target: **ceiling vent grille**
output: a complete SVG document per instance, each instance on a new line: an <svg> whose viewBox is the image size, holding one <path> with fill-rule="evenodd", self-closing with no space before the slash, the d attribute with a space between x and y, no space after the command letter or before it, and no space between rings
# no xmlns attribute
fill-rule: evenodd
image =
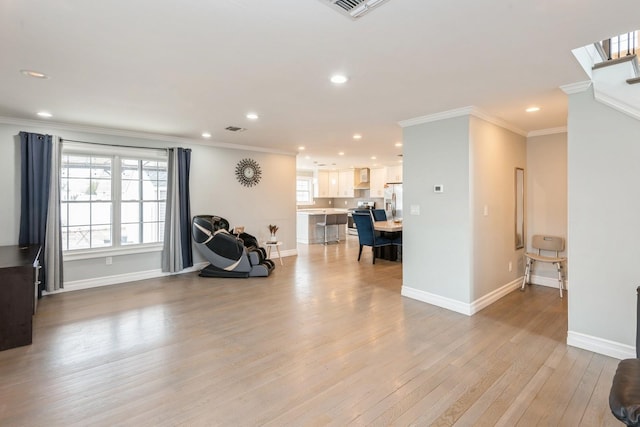
<svg viewBox="0 0 640 427"><path fill-rule="evenodd" d="M341 14L351 18L352 20L356 20L380 5L388 1L389 0L321 0L322 2L341 13Z"/></svg>
<svg viewBox="0 0 640 427"><path fill-rule="evenodd" d="M225 128L225 130L233 132L241 132L246 130L246 128L244 128L233 126L229 126Z"/></svg>

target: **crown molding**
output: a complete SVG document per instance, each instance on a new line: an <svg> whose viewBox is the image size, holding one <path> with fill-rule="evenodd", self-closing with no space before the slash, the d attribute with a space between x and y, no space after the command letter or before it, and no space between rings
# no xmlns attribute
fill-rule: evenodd
<svg viewBox="0 0 640 427"><path fill-rule="evenodd" d="M620 112L636 119L640 121L640 109L636 108L635 107L604 94L600 91L594 89L594 96L595 100L600 102Z"/></svg>
<svg viewBox="0 0 640 427"><path fill-rule="evenodd" d="M527 136L527 132L513 125L506 121L491 115L481 110L474 106L469 106L461 108L455 109L433 114L405 120L397 123L402 127L406 127L458 117L470 115L511 131L522 136Z"/></svg>
<svg viewBox="0 0 640 427"><path fill-rule="evenodd" d="M565 126L561 126L563 127L559 127L530 131L527 135L527 137L533 137L549 135L565 133L567 133L567 127Z"/></svg>
<svg viewBox="0 0 640 427"><path fill-rule="evenodd" d="M6 124L20 126L38 127L48 129L63 130L77 132L84 132L104 135L143 139L166 142L176 144L188 144L201 146L233 149L284 155L296 156L298 153L254 146L225 143L213 141L203 141L196 139L145 132L100 127L67 123L51 121L43 121L0 116L0 124Z"/></svg>
<svg viewBox="0 0 640 427"><path fill-rule="evenodd" d="M560 89L564 91L568 95L579 93L586 91L592 84L591 79L586 81L578 82L560 86Z"/></svg>
<svg viewBox="0 0 640 427"><path fill-rule="evenodd" d="M408 127L420 124L432 122L458 117L469 115L474 111L472 106L455 109L441 112L429 115L422 116L410 119L404 120L397 123L402 127Z"/></svg>

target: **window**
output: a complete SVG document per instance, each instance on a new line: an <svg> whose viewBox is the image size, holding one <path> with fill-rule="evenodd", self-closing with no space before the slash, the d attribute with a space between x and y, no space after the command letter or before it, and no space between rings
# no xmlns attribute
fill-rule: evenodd
<svg viewBox="0 0 640 427"><path fill-rule="evenodd" d="M91 144L78 144L64 142L61 169L61 218L63 250L68 251L103 249L121 249L138 245L151 245L161 243L163 239L167 184L167 169L166 152L157 150L131 149L117 147L95 146Z"/></svg>
<svg viewBox="0 0 640 427"><path fill-rule="evenodd" d="M298 205L313 204L313 192L312 177L297 177L296 182L296 199Z"/></svg>

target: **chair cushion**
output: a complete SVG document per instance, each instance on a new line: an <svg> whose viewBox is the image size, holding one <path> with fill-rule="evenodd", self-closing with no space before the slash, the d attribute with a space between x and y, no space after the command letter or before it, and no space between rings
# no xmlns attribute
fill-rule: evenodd
<svg viewBox="0 0 640 427"><path fill-rule="evenodd" d="M613 382L609 397L609 404L614 416L629 426L640 426L640 359L625 359L620 362L613 379Z"/></svg>

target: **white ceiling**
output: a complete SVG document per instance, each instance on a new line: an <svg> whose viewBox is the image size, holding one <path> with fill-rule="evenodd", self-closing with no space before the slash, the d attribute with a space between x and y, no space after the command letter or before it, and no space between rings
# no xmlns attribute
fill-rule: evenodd
<svg viewBox="0 0 640 427"><path fill-rule="evenodd" d="M567 100L559 86L587 79L570 50L603 38L637 29L640 4L637 0L606 1L582 0L391 0L354 22L316 0L55 0L0 0L0 116L34 119L36 111L49 110L56 122L147 132L200 140L203 130L212 133L212 143L237 144L294 153L300 145L307 147L298 164L309 166L315 161L342 166L396 165L401 150L393 145L403 138L399 121L472 105L527 132L566 125ZM327 80L335 72L345 73L351 80L339 88ZM47 81L22 76L20 69L38 70L51 76ZM231 133L223 129L230 125L248 128L244 133ZM534 115L523 112L531 104L543 109ZM260 114L260 120L250 121L244 115L250 111ZM359 142L352 139L354 132L364 135Z"/></svg>

